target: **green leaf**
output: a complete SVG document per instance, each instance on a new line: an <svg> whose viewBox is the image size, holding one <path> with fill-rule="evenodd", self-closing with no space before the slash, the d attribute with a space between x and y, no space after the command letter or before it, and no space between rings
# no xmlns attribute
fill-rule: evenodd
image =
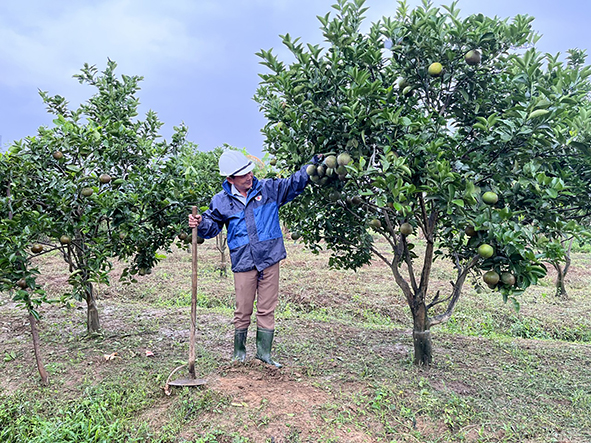
<svg viewBox="0 0 591 443"><path fill-rule="evenodd" d="M551 198L556 198L558 197L558 193L555 189L551 188L546 188L545 191Z"/></svg>

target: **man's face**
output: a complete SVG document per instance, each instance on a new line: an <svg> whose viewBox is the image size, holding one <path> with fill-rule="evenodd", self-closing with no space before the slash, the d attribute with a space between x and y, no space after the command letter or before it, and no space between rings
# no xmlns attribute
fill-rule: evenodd
<svg viewBox="0 0 591 443"><path fill-rule="evenodd" d="M231 177L227 177L228 182L234 185L238 191L242 193L246 193L252 187L253 181L253 173L252 171L248 173L243 175Z"/></svg>

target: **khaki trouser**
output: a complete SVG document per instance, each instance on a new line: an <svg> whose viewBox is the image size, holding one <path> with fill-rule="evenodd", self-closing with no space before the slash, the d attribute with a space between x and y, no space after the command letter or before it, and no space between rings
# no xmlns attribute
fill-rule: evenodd
<svg viewBox="0 0 591 443"><path fill-rule="evenodd" d="M234 277L236 296L236 307L233 322L236 329L242 329L247 328L250 324L255 298L256 295L257 311L256 315L257 321L257 328L274 329L275 325L274 312L278 302L279 280L279 262L259 272L255 270L244 272L234 273Z"/></svg>

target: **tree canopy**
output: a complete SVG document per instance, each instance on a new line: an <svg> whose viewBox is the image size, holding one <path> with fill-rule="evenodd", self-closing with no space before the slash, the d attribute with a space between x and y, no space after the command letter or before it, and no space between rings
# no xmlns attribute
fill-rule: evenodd
<svg viewBox="0 0 591 443"><path fill-rule="evenodd" d="M471 274L482 288L490 287L518 305L518 295L546 273L540 239L582 234L580 219L588 215L589 179L589 98L591 69L584 64L585 53L571 49L565 61L558 55L542 54L534 47L539 37L532 29L532 17L519 15L511 19L490 18L478 13L462 19L455 3L438 8L427 2L412 11L401 1L394 17L385 17L362 32L364 0L339 1L333 7L336 13L318 17L327 47L298 41L287 34L280 37L295 59L287 65L269 50L258 53L268 72L260 74L261 82L255 97L269 122L265 125L266 149L277 158L277 166L289 172L316 153L325 153L325 163L309 171L317 185L307 189L301 206L285 208L286 218L312 250L330 249L332 266L357 269L377 256L387 263L413 314L416 364L431 363L430 327L451 317L465 281ZM429 286L432 261L439 258L452 260L458 273L447 295L433 292ZM384 236L389 246L386 251L376 247L375 234ZM424 241L424 253L417 255L415 245ZM552 253L559 256L562 252L558 241Z"/></svg>

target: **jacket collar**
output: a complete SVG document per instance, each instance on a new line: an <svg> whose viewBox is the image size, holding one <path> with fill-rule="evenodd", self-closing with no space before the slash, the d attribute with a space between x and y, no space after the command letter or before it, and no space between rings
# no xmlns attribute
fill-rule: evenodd
<svg viewBox="0 0 591 443"><path fill-rule="evenodd" d="M253 184L247 195L247 203L249 202L252 197L256 195L260 192L261 184L259 180L255 177L253 175ZM225 179L222 185L223 190L232 198L236 198L232 193L232 188L231 190L232 185Z"/></svg>

